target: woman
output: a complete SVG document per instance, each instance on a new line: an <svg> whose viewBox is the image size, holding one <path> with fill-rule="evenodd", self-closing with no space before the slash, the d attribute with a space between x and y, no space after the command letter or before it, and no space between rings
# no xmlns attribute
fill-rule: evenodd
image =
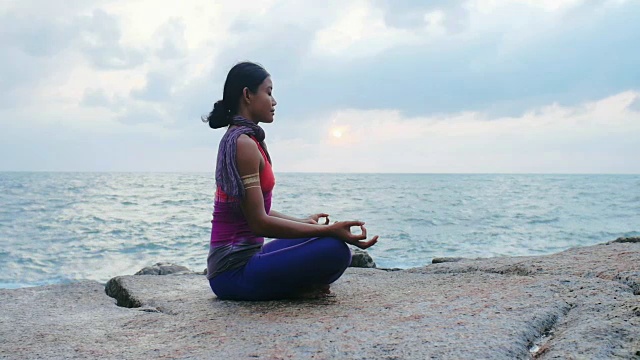
<svg viewBox="0 0 640 360"><path fill-rule="evenodd" d="M346 221L329 224L328 214L315 214L306 219L300 219L285 215L270 209L272 192L275 184L270 157L264 142L265 133L258 123L273 123L276 102L272 94L273 86L269 75L265 69L254 63L244 62L236 65L229 71L224 87L223 99L217 102L205 121L214 129L229 126L220 143L216 168L216 189L207 276L213 291L219 298L241 300L268 300L299 297L308 298L330 293L329 285L341 276L351 262L351 253L345 242L366 250L377 242L377 235L366 242L366 230L362 221ZM362 235L351 234L351 228L355 226L361 227ZM278 238L263 246L265 237ZM318 224L319 218L326 218L325 225Z"/></svg>

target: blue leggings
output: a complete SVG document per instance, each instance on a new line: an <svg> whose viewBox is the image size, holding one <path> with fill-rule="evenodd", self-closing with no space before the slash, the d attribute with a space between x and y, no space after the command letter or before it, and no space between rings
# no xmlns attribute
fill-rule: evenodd
<svg viewBox="0 0 640 360"><path fill-rule="evenodd" d="M330 284L339 278L350 264L351 260L351 251L343 241L328 237L321 238L283 239L274 240L264 245L261 251L252 257L246 265L239 268L228 270L210 279L210 285L214 293L221 299L244 300L271 300L289 298L314 287Z"/></svg>

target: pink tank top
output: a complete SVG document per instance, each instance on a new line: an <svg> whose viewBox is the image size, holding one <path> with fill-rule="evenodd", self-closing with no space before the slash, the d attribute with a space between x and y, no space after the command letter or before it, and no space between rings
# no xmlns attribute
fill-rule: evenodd
<svg viewBox="0 0 640 360"><path fill-rule="evenodd" d="M238 201L227 196L218 185L216 190L210 244L210 250L207 261L207 278L210 279L221 272L242 266L256 253L260 251L265 238L256 236L251 230ZM259 173L261 189L263 193L265 212L270 213L272 192L275 185L275 177L265 152L255 138L251 136L258 146L265 163Z"/></svg>

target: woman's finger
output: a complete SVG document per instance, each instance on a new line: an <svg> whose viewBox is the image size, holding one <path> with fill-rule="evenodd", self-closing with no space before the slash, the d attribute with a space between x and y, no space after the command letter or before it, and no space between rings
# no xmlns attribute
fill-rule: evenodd
<svg viewBox="0 0 640 360"><path fill-rule="evenodd" d="M363 240L366 240L366 235L364 234L357 234L349 233L348 236L350 239L350 241L358 243L359 242Z"/></svg>
<svg viewBox="0 0 640 360"><path fill-rule="evenodd" d="M344 226L350 228L356 226L361 226L365 224L364 222L360 221L343 221Z"/></svg>
<svg viewBox="0 0 640 360"><path fill-rule="evenodd" d="M320 213L313 215L318 218L325 218L329 216L329 214L323 213Z"/></svg>
<svg viewBox="0 0 640 360"><path fill-rule="evenodd" d="M366 249L376 244L378 239L378 236L374 236L372 239L366 242L357 242L357 245L355 245L361 249Z"/></svg>
<svg viewBox="0 0 640 360"><path fill-rule="evenodd" d="M350 232L351 235L353 239L357 241L366 240L367 236L367 232L365 227L361 226L360 225L361 230L361 234L354 234Z"/></svg>

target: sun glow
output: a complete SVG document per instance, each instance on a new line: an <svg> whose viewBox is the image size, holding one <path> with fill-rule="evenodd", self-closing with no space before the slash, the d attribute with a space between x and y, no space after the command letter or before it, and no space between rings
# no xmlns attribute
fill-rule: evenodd
<svg viewBox="0 0 640 360"><path fill-rule="evenodd" d="M342 126L332 126L329 130L330 137L335 140L339 140L343 138L344 138L347 133L348 129L348 127Z"/></svg>

